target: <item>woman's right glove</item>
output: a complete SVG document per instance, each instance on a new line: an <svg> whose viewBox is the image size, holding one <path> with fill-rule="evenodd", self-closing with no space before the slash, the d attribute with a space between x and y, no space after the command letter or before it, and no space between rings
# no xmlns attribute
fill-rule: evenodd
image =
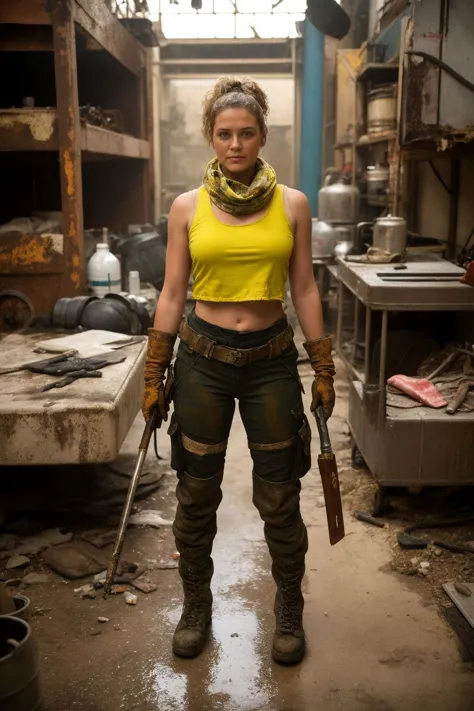
<svg viewBox="0 0 474 711"><path fill-rule="evenodd" d="M145 387L142 400L142 413L147 422L154 408L157 407L160 415L158 427L162 421L166 421L169 408L168 393L165 394L165 374L171 363L176 336L150 327L148 330L148 346L144 372Z"/></svg>
<svg viewBox="0 0 474 711"><path fill-rule="evenodd" d="M317 407L321 405L323 409L325 419L328 420L332 413L335 403L334 379L335 373L334 362L332 356L332 342L331 337L325 337L302 343L308 355L314 372L314 380L312 386L312 395L311 412L314 414Z"/></svg>

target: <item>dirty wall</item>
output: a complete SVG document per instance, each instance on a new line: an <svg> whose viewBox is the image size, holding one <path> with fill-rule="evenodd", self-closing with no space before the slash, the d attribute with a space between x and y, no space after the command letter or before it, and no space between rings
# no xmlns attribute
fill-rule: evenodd
<svg viewBox="0 0 474 711"><path fill-rule="evenodd" d="M163 199L162 203L163 211L167 213L174 198L183 191L192 189L201 184L205 166L215 153L206 144L201 131L201 101L206 92L211 88L218 76L201 78L164 78L161 106L160 136L161 142ZM268 140L262 155L276 170L279 182L295 187L295 142L294 109L294 81L292 77L254 77L268 93L270 105L269 128Z"/></svg>

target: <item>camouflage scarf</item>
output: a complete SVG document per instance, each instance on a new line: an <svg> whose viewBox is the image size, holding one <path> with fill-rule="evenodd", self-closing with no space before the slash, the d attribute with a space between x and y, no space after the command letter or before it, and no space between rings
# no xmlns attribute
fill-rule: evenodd
<svg viewBox="0 0 474 711"><path fill-rule="evenodd" d="M261 158L257 159L255 176L250 186L245 185L235 180L226 178L222 171L217 158L213 158L207 166L204 174L203 183L209 194L212 202L223 211L237 216L255 213L264 207L270 200L277 185L276 174L273 168Z"/></svg>

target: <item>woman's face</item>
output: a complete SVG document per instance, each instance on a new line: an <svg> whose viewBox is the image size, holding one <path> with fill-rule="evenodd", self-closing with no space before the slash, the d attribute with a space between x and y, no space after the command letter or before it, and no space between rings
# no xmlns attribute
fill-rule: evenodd
<svg viewBox="0 0 474 711"><path fill-rule="evenodd" d="M240 175L253 170L261 148L265 145L266 137L260 130L256 117L245 108L230 108L224 110L217 115L214 126L212 144L224 173L230 175L235 175L238 181Z"/></svg>

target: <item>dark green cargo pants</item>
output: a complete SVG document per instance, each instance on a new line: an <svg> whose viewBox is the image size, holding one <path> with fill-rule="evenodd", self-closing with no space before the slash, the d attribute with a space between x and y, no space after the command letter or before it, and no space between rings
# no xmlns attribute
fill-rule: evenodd
<svg viewBox="0 0 474 711"><path fill-rule="evenodd" d="M301 384L297 369L297 350L293 343L278 359L260 361L247 366L239 367L200 356L181 341L174 367L174 410L169 431L172 438L172 466L179 472L184 471L194 477L202 479L211 478L223 470L227 443L237 399L241 416L247 435L255 475L270 482L298 481L310 469L310 430L303 409ZM219 343L234 348L250 348L262 345L283 331L286 325L285 319L265 330L254 333L240 333L216 327L201 320L193 312L188 322L193 329Z"/></svg>

